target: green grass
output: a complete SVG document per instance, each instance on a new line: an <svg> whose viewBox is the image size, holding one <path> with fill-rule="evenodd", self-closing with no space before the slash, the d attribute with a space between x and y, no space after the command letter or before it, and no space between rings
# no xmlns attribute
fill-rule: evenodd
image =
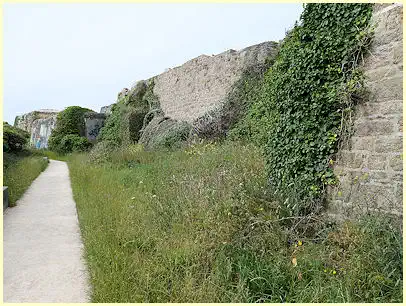
<svg viewBox="0 0 406 306"><path fill-rule="evenodd" d="M3 153L3 185L8 186L9 198L9 206L15 206L16 202L24 193L34 180L47 166L47 161L40 156L31 155L29 152L22 152L18 154Z"/></svg>
<svg viewBox="0 0 406 306"><path fill-rule="evenodd" d="M72 155L68 162L90 274L93 302L397 302L402 302L402 233L394 224L382 217L371 217L337 226L322 219L312 227L313 233L301 236L289 228L267 186L264 162L258 149L252 146L233 143L226 143L221 145L197 145L184 151L166 152L146 152L135 146L117 151L110 155L107 162L92 165L87 154ZM298 263L294 267L294 257Z"/></svg>

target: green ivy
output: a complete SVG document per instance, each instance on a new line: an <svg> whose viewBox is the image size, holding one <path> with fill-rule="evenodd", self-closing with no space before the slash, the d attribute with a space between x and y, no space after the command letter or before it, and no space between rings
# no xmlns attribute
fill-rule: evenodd
<svg viewBox="0 0 406 306"><path fill-rule="evenodd" d="M310 208L305 203L311 203L313 199L320 199L326 184L334 184L334 176L329 166L329 160L337 150L339 142L343 135L341 121L345 112L351 110L355 97L359 96L363 88L363 76L356 67L368 44L370 33L367 29L372 12L372 4L306 4L299 22L287 35L282 44L274 64L266 73L260 89L256 93L251 108L244 119L239 124L239 128L245 130L245 135L264 148L270 182L276 193L283 198L290 215L308 213ZM289 198L293 191L296 195L295 199ZM303 204L298 206L297 201Z"/></svg>

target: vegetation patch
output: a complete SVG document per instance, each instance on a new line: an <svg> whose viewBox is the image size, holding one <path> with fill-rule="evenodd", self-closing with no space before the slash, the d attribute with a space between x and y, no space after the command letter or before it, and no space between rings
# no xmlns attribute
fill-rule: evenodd
<svg viewBox="0 0 406 306"><path fill-rule="evenodd" d="M327 184L335 183L330 161L336 152L345 127L342 122L363 93L363 77L357 66L368 45L371 36L368 27L372 11L372 4L307 4L298 24L288 33L282 44L274 64L265 75L262 88L258 92L250 110L233 135L242 135L263 147L266 158L266 166L269 179L274 191L279 194L288 216L296 216L309 213L315 210L314 201L320 199Z"/></svg>
<svg viewBox="0 0 406 306"><path fill-rule="evenodd" d="M261 88L264 73L271 67L278 50L278 45L275 41L273 48L273 52L270 53L263 64L258 64L254 66L251 66L244 71L241 76L233 85L223 103L217 108L196 119L193 123L193 127L194 135L204 139L213 140L224 139L235 126L247 113L254 100L259 98L258 92ZM240 126L239 130L240 134L244 129Z"/></svg>
<svg viewBox="0 0 406 306"><path fill-rule="evenodd" d="M28 143L30 138L30 134L27 132L23 130L16 127L10 126L7 122L3 122L3 152L14 152L14 153L22 151L26 146Z"/></svg>
<svg viewBox="0 0 406 306"><path fill-rule="evenodd" d="M99 137L99 141L105 141L109 144L114 144L115 146L135 144L140 139L141 133L144 126L144 119L151 109L159 108L159 99L153 94L154 78L147 81L140 81L128 92L126 96L120 96L118 101L112 108L111 113L106 120L104 126L100 131Z"/></svg>
<svg viewBox="0 0 406 306"><path fill-rule="evenodd" d="M59 113L58 112L56 127L52 132L48 142L49 149L60 154L65 154L73 152L85 151L92 145L85 136L85 122L84 117L86 113L94 111L77 106L71 106Z"/></svg>
<svg viewBox="0 0 406 306"><path fill-rule="evenodd" d="M32 155L29 151L22 151L18 153L7 153L3 152L3 185L8 186L9 194L9 206L15 206L17 200L21 197L31 184L34 179L43 171L46 169L48 162L41 156Z"/></svg>
<svg viewBox="0 0 406 306"><path fill-rule="evenodd" d="M70 173L93 289L92 302L402 302L402 239L400 226L381 216L367 216L357 221L336 225L323 219L314 219L312 223L307 223L308 231L296 236L286 226L288 219L281 214L279 203L269 188L260 150L252 145L243 145L236 142L226 142L221 145L206 143L191 146L186 149L167 152L147 152L137 145L107 153L107 162L96 164L90 162L87 155L73 155L69 162Z"/></svg>

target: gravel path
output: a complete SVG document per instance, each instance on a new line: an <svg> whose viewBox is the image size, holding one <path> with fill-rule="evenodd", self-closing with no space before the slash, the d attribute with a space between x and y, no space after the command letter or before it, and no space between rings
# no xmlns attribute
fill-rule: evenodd
<svg viewBox="0 0 406 306"><path fill-rule="evenodd" d="M81 239L75 203L73 199L68 168L65 162L51 160L46 170L36 179L18 202L16 207L8 208L4 214L3 231L4 235L3 256L3 298L5 302L89 302L90 288L85 264L82 256L83 246Z"/></svg>

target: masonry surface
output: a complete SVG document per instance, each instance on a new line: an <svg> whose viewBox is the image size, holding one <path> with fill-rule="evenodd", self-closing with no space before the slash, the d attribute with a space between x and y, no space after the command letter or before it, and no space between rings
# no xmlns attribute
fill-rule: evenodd
<svg viewBox="0 0 406 306"><path fill-rule="evenodd" d="M354 122L354 132L347 147L339 153L334 172L340 177L340 187L332 192L332 200L330 206L330 213L342 215L344 211L351 212L355 208L365 208L377 209L396 214L402 214L403 198L403 159L402 150L403 128L403 33L402 29L403 17L403 6L396 4L375 5L372 22L376 27L369 55L365 58L364 71L366 76L369 99L356 107Z"/></svg>

